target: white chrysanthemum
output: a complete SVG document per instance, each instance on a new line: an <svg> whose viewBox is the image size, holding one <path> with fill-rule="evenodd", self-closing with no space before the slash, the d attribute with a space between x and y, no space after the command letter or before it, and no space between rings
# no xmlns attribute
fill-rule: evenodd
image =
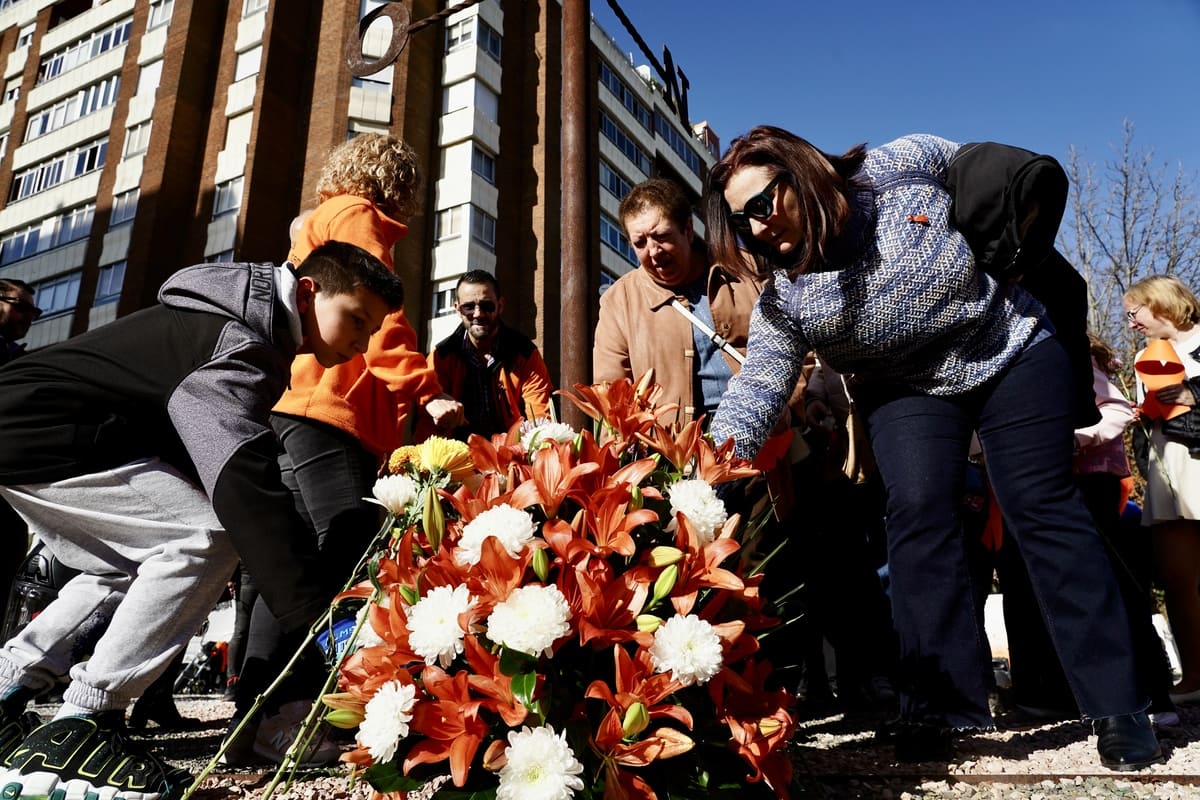
<svg viewBox="0 0 1200 800"><path fill-rule="evenodd" d="M366 748L376 763L386 763L394 757L400 741L408 735L415 698L415 687L411 684L406 684L393 680L381 686L365 707L365 718L359 726L356 736L358 744Z"/></svg>
<svg viewBox="0 0 1200 800"><path fill-rule="evenodd" d="M723 662L721 641L713 627L707 622L694 615L681 616L677 615L669 619L655 631L653 643L649 651L654 669L659 672L671 672L674 679L686 686L706 683L719 672Z"/></svg>
<svg viewBox="0 0 1200 800"><path fill-rule="evenodd" d="M724 503L719 499L711 486L703 480L693 479L679 481L669 487L668 492L672 514L683 513L695 529L701 546L711 543L716 533L726 523L728 516Z"/></svg>
<svg viewBox="0 0 1200 800"><path fill-rule="evenodd" d="M419 488L416 482L407 476L401 475L388 475L378 479L373 486L372 492L377 501L385 507L389 512L398 517L403 516L411 504L416 501L419 494Z"/></svg>
<svg viewBox="0 0 1200 800"><path fill-rule="evenodd" d="M507 762L500 770L496 800L567 800L585 787L580 776L584 769L567 742L564 734L556 734L549 725L530 729L527 725L519 731L510 731L508 735Z"/></svg>
<svg viewBox="0 0 1200 800"><path fill-rule="evenodd" d="M529 453L541 448L551 441L562 443L569 443L575 440L577 433L571 426L565 423L544 420L532 425L523 425L519 444Z"/></svg>
<svg viewBox="0 0 1200 800"><path fill-rule="evenodd" d="M481 513L463 528L463 533L454 555L457 563L464 566L477 564L481 557L481 549L484 539L493 536L498 539L510 556L516 558L528 542L533 538L536 528L533 518L529 513L505 504L500 504Z"/></svg>
<svg viewBox="0 0 1200 800"><path fill-rule="evenodd" d="M357 618L359 625L358 634L356 640L356 648L364 648L378 646L385 643L373 627L369 618L369 611L372 605L368 603L361 608L357 613Z"/></svg>
<svg viewBox="0 0 1200 800"><path fill-rule="evenodd" d="M459 615L469 610L475 601L464 584L451 589L447 586L436 587L406 611L410 634L409 643L413 651L424 659L427 664L432 664L436 661L443 667L448 667L456 655L463 652L463 640L465 632L458 620Z"/></svg>
<svg viewBox="0 0 1200 800"><path fill-rule="evenodd" d="M487 620L488 638L511 649L535 656L549 649L554 642L570 633L570 608L565 598L556 585L542 586L533 585L515 588L505 601L496 605Z"/></svg>

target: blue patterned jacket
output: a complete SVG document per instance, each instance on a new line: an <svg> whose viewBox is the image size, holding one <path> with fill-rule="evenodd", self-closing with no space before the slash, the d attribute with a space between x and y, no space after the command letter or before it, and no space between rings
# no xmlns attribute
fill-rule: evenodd
<svg viewBox="0 0 1200 800"><path fill-rule="evenodd" d="M760 296L751 319L746 365L730 383L710 428L716 442L734 437L738 455L755 456L784 408L808 351L815 350L834 370L920 393L942 396L960 394L976 388L1000 372L1032 338L1044 313L1040 303L1018 287L1000 287L994 279L977 268L967 240L949 224L951 199L942 182L949 161L959 145L931 135L908 135L868 152L858 181L871 186L852 197L863 245L853 248L855 261L791 277L778 270Z"/></svg>

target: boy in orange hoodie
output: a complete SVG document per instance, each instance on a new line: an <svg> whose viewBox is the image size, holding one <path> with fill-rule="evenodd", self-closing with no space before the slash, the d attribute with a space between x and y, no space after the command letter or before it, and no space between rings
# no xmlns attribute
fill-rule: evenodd
<svg viewBox="0 0 1200 800"><path fill-rule="evenodd" d="M311 357L299 356L293 364L290 387L273 409L272 425L283 447L279 468L302 516L309 521L328 570L347 577L380 524L379 506L367 502L380 462L401 443L402 425L413 404L420 406L440 425L457 425L462 421L462 405L444 393L436 376L417 347L417 336L401 309L387 317L380 331L371 337L368 350L333 368L323 368ZM404 221L416 210L420 180L416 155L406 143L389 135L366 133L335 147L317 183L318 207L300 218L288 261L299 262L314 248L328 241L345 241L363 248L394 270L393 246L408 231ZM294 646L281 639L280 628L261 600L253 610L244 660L234 697L240 717L268 684ZM250 746L258 757L279 762L295 736L295 725L308 711L308 702L294 699L314 690L301 679L290 697L280 690L251 742L245 731L226 755L231 763L251 761ZM319 745L311 748L305 759L309 763L336 760L337 748Z"/></svg>

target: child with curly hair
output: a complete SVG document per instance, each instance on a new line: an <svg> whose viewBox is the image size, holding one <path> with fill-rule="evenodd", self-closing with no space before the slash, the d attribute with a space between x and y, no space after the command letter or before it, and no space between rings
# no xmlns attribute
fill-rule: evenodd
<svg viewBox="0 0 1200 800"><path fill-rule="evenodd" d="M417 335L401 310L389 315L363 352L347 353L348 362L326 369L310 357L299 356L293 364L290 387L272 411L272 425L281 442L280 471L301 515L308 521L328 570L347 577L381 522L379 507L367 502L381 459L401 444L402 426L413 403L420 406L439 424L459 425L463 406L443 392L436 376L417 347ZM408 232L405 222L418 209L421 180L416 153L403 140L384 134L364 133L334 148L317 183L318 207L299 218L288 260L298 262L324 241L345 241L363 248L394 270L393 246ZM307 713L314 687L302 677L289 689L278 691L255 735L240 735L226 756L233 764L251 760L250 746L259 757L279 761L295 736L294 724ZM234 695L240 717L282 666L282 658L294 650L296 643L281 640L280 629L267 606L259 600L253 611L243 664ZM305 755L308 762L333 761L338 754L335 747L315 746Z"/></svg>

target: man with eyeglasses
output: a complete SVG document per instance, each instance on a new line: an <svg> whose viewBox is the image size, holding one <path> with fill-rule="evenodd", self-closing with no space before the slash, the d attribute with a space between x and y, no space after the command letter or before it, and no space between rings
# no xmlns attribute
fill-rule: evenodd
<svg viewBox="0 0 1200 800"><path fill-rule="evenodd" d="M23 354L25 346L16 342L26 336L33 322L41 316L42 310L35 305L33 289L26 282L15 279L2 279L0 283L0 366Z"/></svg>
<svg viewBox="0 0 1200 800"><path fill-rule="evenodd" d="M533 341L501 320L504 304L497 279L486 270L472 270L463 275L456 284L456 308L461 324L430 353L429 360L444 391L463 404L465 423L451 431L441 432L463 440L473 432L486 437L509 430L516 422L549 417L553 386L542 355ZM435 432L432 420L422 413L415 439L422 440Z"/></svg>

